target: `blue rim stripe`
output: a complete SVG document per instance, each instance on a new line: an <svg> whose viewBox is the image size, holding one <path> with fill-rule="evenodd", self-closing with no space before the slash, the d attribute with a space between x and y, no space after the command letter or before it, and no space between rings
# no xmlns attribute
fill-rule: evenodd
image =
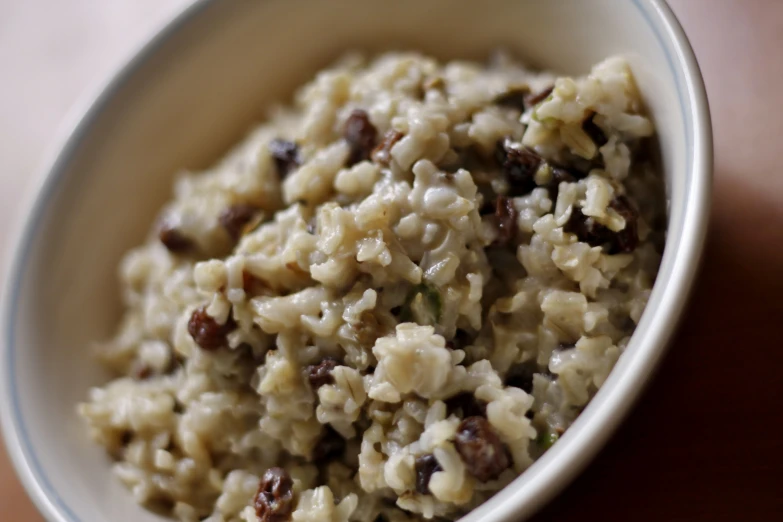
<svg viewBox="0 0 783 522"><path fill-rule="evenodd" d="M22 413L17 387L15 344L15 330L21 284L27 265L26 261L32 247L31 238L36 235L44 215L45 205L55 193L62 180L62 176L51 176L44 180L42 188L33 205L30 218L24 228L19 253L13 261L12 269L8 273L13 276L5 324L7 335L7 385L12 404L12 414L21 450L35 479L39 482L49 501L57 507L68 522L80 522L72 510L55 490L45 473L32 447ZM152 38L108 84L78 123L49 172L57 172L59 166L67 164L78 146L82 133L88 129L92 121L97 118L101 108L110 102L116 88L122 85L151 54L171 35L210 3L206 1L198 1L185 9ZM666 58L669 69L675 80L678 100L683 121L685 125L686 157L685 173L689 171L693 160L693 121L688 119L683 93L685 78L680 74L662 36L658 31L647 9L641 4L646 0L632 0L657 40ZM686 183L686 192L683 198L687 202L690 185Z"/></svg>

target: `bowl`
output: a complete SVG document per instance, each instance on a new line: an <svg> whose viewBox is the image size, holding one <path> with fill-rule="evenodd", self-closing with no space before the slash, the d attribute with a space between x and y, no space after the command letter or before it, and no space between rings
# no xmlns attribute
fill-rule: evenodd
<svg viewBox="0 0 783 522"><path fill-rule="evenodd" d="M660 273L636 333L605 385L557 445L506 488L463 520L495 522L525 519L566 485L601 448L638 397L659 362L681 316L698 267L706 232L711 180L712 146L708 105L698 66L683 32L667 5L661 0L561 0L557 2L510 0L449 0L377 2L350 0L339 3L273 0L255 1L197 1L161 30L112 79L75 124L43 174L23 227L18 231L4 285L2 350L0 354L0 403L6 445L24 485L45 517L56 522L152 522L161 518L136 505L128 491L109 473L109 458L90 439L75 411L76 403L87 396L88 388L107 379L87 348L92 341L109 337L120 315L116 268L123 252L142 241L159 208L169 196L173 176L179 169L205 167L248 129L271 101L283 99L344 50L416 49L444 58L485 58L490 50L502 44L533 65L579 75L606 56L622 53L629 60L656 126L667 187L668 235Z"/></svg>

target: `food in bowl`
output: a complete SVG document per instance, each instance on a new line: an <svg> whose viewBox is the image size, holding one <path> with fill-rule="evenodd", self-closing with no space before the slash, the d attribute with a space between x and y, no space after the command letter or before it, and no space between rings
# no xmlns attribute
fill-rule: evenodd
<svg viewBox="0 0 783 522"><path fill-rule="evenodd" d="M654 135L627 64L616 56L596 65L588 75L575 79L527 69L500 52L485 65L458 61L443 63L417 53L388 53L368 62L351 55L320 74L297 94L294 106L273 108L267 121L211 170L182 174L147 243L129 252L120 265L125 314L115 338L98 346L98 356L117 376L78 407L93 436L116 460L114 471L140 502L185 521L233 522L455 519L481 503L527 468L563 434L598 390L623 352L644 308L659 265L664 235L663 185L649 157L649 138Z"/></svg>

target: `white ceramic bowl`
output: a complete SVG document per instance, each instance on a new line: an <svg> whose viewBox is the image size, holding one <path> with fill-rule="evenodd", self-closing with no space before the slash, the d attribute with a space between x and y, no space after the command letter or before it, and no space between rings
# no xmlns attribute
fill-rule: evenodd
<svg viewBox="0 0 783 522"><path fill-rule="evenodd" d="M150 522L159 519L134 504L128 491L109 473L109 460L101 448L92 444L75 412L75 404L106 377L87 351L91 341L109 336L120 314L116 268L123 251L141 242L158 208L169 196L172 177L179 168L204 166L240 137L271 100L288 97L292 89L346 49L414 48L443 57L483 58L489 50L503 43L532 64L579 74L606 56L621 53L628 57L658 129L669 199L668 241L658 280L633 340L600 392L558 444L513 483L463 520L512 521L528 516L563 487L597 452L635 401L661 357L682 312L696 271L706 231L712 160L710 118L698 66L682 30L664 2L657 0L484 0L401 0L393 1L198 1L162 30L116 75L77 123L44 174L34 202L28 208L27 224L19 231L5 286L0 377L2 422L9 452L30 495L48 520L60 522Z"/></svg>

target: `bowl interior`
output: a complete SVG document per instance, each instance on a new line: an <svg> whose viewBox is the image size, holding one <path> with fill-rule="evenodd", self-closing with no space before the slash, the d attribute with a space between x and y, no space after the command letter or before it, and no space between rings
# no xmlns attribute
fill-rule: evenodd
<svg viewBox="0 0 783 522"><path fill-rule="evenodd" d="M9 281L2 373L4 419L9 447L38 504L52 520L75 522L150 522L160 518L135 506L129 493L109 472L109 458L88 439L85 427L75 415L75 404L106 377L90 356L90 342L110 336L120 315L116 267L124 251L143 240L159 208L170 195L171 180L178 169L204 167L261 118L268 103L290 97L292 89L345 50L417 49L444 58L484 59L491 49L504 45L531 64L578 75L606 56L619 53L628 57L658 129L670 205L669 245L656 292L660 294L672 243L679 242L689 176L689 143L693 143L682 70L677 68L676 48L662 26L656 5L643 1L592 0L527 1L513 0L449 0L377 2L354 0L339 2L266 0L257 2L199 2L139 55L87 115L56 162L30 219ZM546 466L578 467L584 459L579 458L579 433L574 433L514 484L467 519L502 520L527 515L563 481L553 477L537 490ZM661 343L649 342L645 348L633 343L632 350L661 350ZM644 317L649 323L657 305L655 297ZM590 407L580 422L589 423ZM517 502L513 510L497 506ZM610 381L603 393L612 394Z"/></svg>

